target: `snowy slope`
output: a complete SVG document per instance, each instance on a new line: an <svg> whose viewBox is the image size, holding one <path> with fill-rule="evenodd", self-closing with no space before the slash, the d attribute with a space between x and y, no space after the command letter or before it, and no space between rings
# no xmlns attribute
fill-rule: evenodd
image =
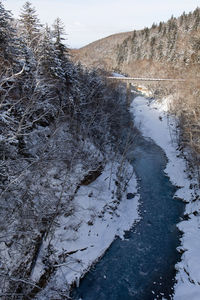
<svg viewBox="0 0 200 300"><path fill-rule="evenodd" d="M57 257L61 258L59 263L56 264L56 272L46 287L37 297L37 299L51 299L57 296L57 290L64 290L68 291L71 284L75 282L77 286L80 279L89 269L105 252L117 236L123 238L124 232L132 227L135 222L139 220L138 206L139 204L139 196L137 193L137 182L131 165L127 162L123 163L123 166L117 161L107 164L102 174L93 182L88 185L82 185L79 189L73 201L74 213L69 216L63 216L58 220L59 226L52 235L46 240L40 253L37 264L32 275L32 279L36 282L41 277L44 272L43 258L47 248L50 243ZM120 171L125 180L124 183L125 190L120 201L118 195L116 182ZM133 194L131 199L127 199L127 193Z"/></svg>

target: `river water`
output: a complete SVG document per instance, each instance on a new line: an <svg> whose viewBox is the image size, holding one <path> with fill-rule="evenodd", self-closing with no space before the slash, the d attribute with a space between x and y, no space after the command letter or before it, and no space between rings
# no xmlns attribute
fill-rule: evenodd
<svg viewBox="0 0 200 300"><path fill-rule="evenodd" d="M167 161L165 154L153 141L145 139L139 134L135 141L135 145L129 154L135 171L138 178L138 182L140 187L139 192L141 196L141 204L140 208L142 220L130 231L126 232L125 236L125 240L116 239L102 258L90 272L85 277L81 282L79 287L72 292L72 299L95 300L126 300L131 299L136 300L167 299L171 299L170 295L173 291L175 272L174 266L180 258L176 248L179 244L179 233L176 226L183 214L184 208L183 202L173 199L176 189L170 182L164 171Z"/></svg>

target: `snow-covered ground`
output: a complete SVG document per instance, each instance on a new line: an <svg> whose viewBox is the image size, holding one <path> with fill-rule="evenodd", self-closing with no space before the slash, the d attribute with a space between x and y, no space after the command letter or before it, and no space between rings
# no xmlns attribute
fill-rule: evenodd
<svg viewBox="0 0 200 300"><path fill-rule="evenodd" d="M32 275L32 278L36 283L44 272L43 257L50 242L56 256L60 258L60 262L56 264L56 272L45 289L38 295L37 299L49 299L55 297L54 290L63 290L63 286L68 287L74 282L78 285L79 279L88 271L92 264L102 256L117 236L123 239L124 232L132 227L135 222L139 220L138 206L139 204L139 196L137 193L137 182L131 165L126 162L115 162L107 164L102 174L94 181L88 185L81 185L73 200L74 211L72 215L59 218L59 226L52 235L48 238L44 244ZM125 189L121 200L118 200L119 175L125 179L122 187Z"/></svg>
<svg viewBox="0 0 200 300"><path fill-rule="evenodd" d="M186 170L186 161L181 157L181 153L177 150L178 146L176 138L176 120L167 113L170 103L173 99L169 97L160 101L155 100L150 102L143 97L136 97L131 105L131 109L135 117L135 123L145 137L153 139L165 152L168 158L168 163L165 170L174 186L180 187L174 196L183 199L186 203L185 214L189 214L189 220L182 221L178 224L178 228L184 233L181 239L181 245L178 250L182 251L182 261L176 265L177 272L174 299L177 300L200 300L200 207L199 200L195 201L198 198L196 192L190 187L196 184L195 179L190 180L188 177L188 173Z"/></svg>

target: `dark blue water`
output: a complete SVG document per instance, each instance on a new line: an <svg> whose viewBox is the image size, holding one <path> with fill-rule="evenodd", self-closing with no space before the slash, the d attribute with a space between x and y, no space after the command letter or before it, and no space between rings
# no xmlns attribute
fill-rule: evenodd
<svg viewBox="0 0 200 300"><path fill-rule="evenodd" d="M141 202L141 207L140 207L142 219L132 230L126 233L126 241L116 239L103 257L81 282L80 287L72 292L72 299L95 300L127 300L129 299L140 300L163 299L161 298L171 299L171 296L175 273L174 266L179 259L179 255L175 248L179 245L179 233L176 227L183 213L184 205L181 201L174 200L173 196L176 190L163 171L167 162L166 158L162 150L150 140L146 140L142 137L138 136L135 146L131 154L133 166L139 179Z"/></svg>

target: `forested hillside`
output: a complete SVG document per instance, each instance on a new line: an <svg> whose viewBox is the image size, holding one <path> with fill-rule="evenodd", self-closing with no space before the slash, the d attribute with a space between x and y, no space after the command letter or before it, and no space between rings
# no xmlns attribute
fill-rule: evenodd
<svg viewBox="0 0 200 300"><path fill-rule="evenodd" d="M45 271L36 283L32 282L31 276L42 243L59 226L58 219L59 215L71 216L74 211L72 200L80 185L89 183L101 174L107 161L117 157L126 142L125 135L129 136L130 115L126 107L123 94L118 87L107 83L102 74L94 70L89 71L79 65L75 65L71 60L64 42L64 29L61 19L56 19L52 27L44 26L39 21L35 10L29 2L24 3L21 13L20 20L14 20L10 12L4 9L3 5L0 1L0 92L1 96L0 105L0 224L1 231L0 244L1 269L0 274L0 299L30 299L36 295L46 283L55 269L52 264L46 264ZM46 255L55 254L49 243ZM57 256L57 264L60 262Z"/></svg>
<svg viewBox="0 0 200 300"><path fill-rule="evenodd" d="M141 30L113 35L98 41L92 43L78 50L73 50L74 60L79 61L88 66L102 66L108 70L115 70L135 76L142 75L158 75L158 70L160 76L167 76L170 72L178 76L182 74L184 68L185 71L190 64L200 64L200 50L199 46L200 32L200 10L198 7L194 12L187 14L183 13L179 18L172 17L166 22L161 22L158 24L153 24L151 28L145 28Z"/></svg>
<svg viewBox="0 0 200 300"><path fill-rule="evenodd" d="M183 14L180 18L177 19L172 16L170 20L166 23L160 21L159 25L153 24L151 28L145 28L140 31L134 31L131 37L124 40L122 44L117 47L117 66L126 72L130 72L130 70L134 65L127 65L136 61L141 61L141 67L139 71L142 76L145 69L145 64L148 65L149 70L147 74L151 75L155 68L154 74L159 71L159 76L164 76L168 75L168 70L171 70L173 76L180 76L187 67L188 65L193 64L200 63L199 43L200 27L200 9L197 8L194 12L187 15ZM158 69L156 64L154 68L150 66L151 61L157 64L157 62L166 64L164 70ZM134 74L133 69L132 72Z"/></svg>
<svg viewBox="0 0 200 300"><path fill-rule="evenodd" d="M74 61L80 61L87 66L103 66L106 70L115 71L135 77L178 78L182 78L186 81L181 84L161 84L151 87L154 95L161 98L166 95L174 95L174 100L171 109L178 117L180 129L180 141L183 146L189 150L189 159L196 168L199 164L200 146L199 133L200 124L199 122L200 108L199 104L200 94L200 9L196 8L194 11L188 14L183 13L179 18L172 17L166 22L161 22L158 24L153 24L152 27L119 35L120 39L117 44L118 35L111 36L88 45L78 50L73 50Z"/></svg>

